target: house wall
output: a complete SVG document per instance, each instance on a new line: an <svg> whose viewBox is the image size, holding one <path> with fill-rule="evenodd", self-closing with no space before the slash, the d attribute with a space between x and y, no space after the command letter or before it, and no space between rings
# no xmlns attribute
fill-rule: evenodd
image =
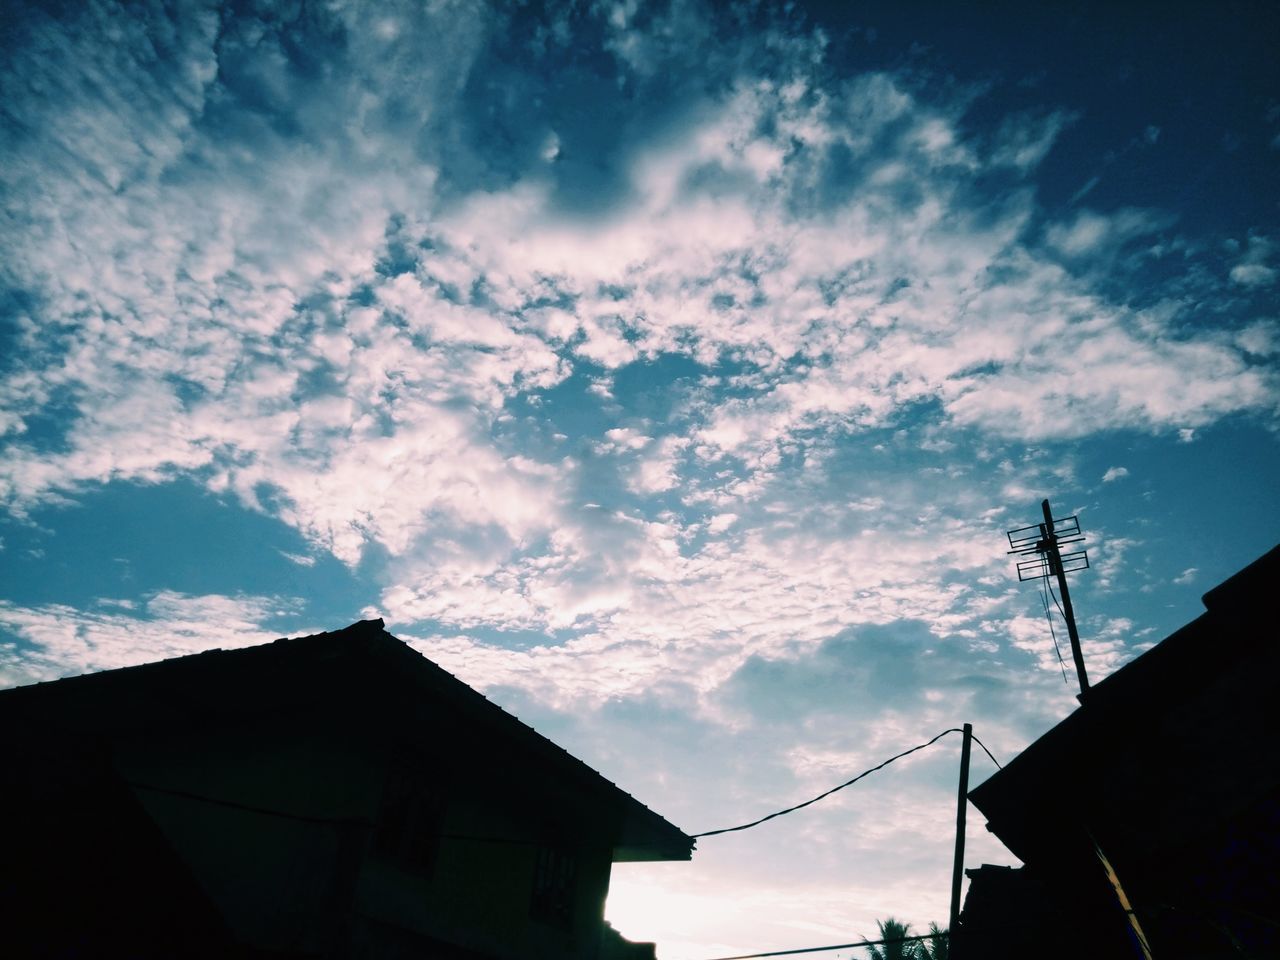
<svg viewBox="0 0 1280 960"><path fill-rule="evenodd" d="M356 869L365 849L377 803L376 767L353 746L329 732L290 726L287 720L275 719L269 723L270 736L263 736L261 723L204 731L196 738L188 731L168 736L136 738L116 744L116 768L222 914L237 939L264 949L302 953L327 952L345 939Z"/></svg>
<svg viewBox="0 0 1280 960"><path fill-rule="evenodd" d="M397 928L432 941L454 943L485 957L537 960L556 958L594 960L598 955L611 862L611 851L600 843L583 845L581 836L548 819L517 793L490 794L468 779L456 780L442 787L446 800L439 827L441 837L435 859L429 870L414 870L374 852L362 862L356 893L356 912L369 929ZM572 906L564 923L535 915L532 902L539 847L553 844L572 855L576 869Z"/></svg>
<svg viewBox="0 0 1280 960"><path fill-rule="evenodd" d="M24 736L7 744L0 770L0 801L9 822L34 825L0 865L0 901L7 941L38 943L53 921L68 942L96 945L88 953L138 956L436 958L472 960L598 960L604 936L603 910L615 843L632 858L682 858L690 840L571 757L369 622L337 633L191 657L0 692L0 719ZM575 883L564 885L566 855L573 859ZM608 939L610 958L620 953L617 935Z"/></svg>
<svg viewBox="0 0 1280 960"><path fill-rule="evenodd" d="M385 813L383 790L402 758L389 744L370 750L368 732L302 725L276 715L235 724L123 739L115 744L115 766L239 939L261 949L307 955L342 953L365 957L445 955L441 944L457 945L457 956L517 960L595 960L599 953L612 853L601 841L583 843L584 826L530 802L516 783L496 784L455 769L447 758L427 758L428 789L442 800L433 857L428 867L403 863L379 850L379 833ZM577 871L567 923L536 917L531 904L539 847L549 842L572 852Z"/></svg>

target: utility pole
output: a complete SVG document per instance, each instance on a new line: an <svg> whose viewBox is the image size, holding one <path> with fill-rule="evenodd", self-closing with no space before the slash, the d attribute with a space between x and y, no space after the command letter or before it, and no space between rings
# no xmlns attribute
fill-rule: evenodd
<svg viewBox="0 0 1280 960"><path fill-rule="evenodd" d="M1080 688L1078 698L1082 703L1090 688L1065 573L1089 568L1087 551L1083 550L1062 554L1060 546L1084 541L1077 516L1057 519L1053 518L1049 500L1045 498L1041 503L1044 522L1007 532L1012 554L1022 555L1035 554L1033 559L1017 562L1017 569L1020 581L1055 578L1061 594L1061 612L1066 623Z"/></svg>
<svg viewBox="0 0 1280 960"><path fill-rule="evenodd" d="M1050 572L1055 575L1060 589L1064 618L1067 625L1075 667L1077 672L1080 688L1079 698L1083 699L1089 688L1089 684L1083 659L1082 651L1058 540L1054 530L1054 522L1049 501L1046 497L1042 502L1044 541ZM1075 530L1079 529L1077 521Z"/></svg>
<svg viewBox="0 0 1280 960"><path fill-rule="evenodd" d="M961 890L963 873L968 787L972 733L972 724L964 723L962 729L963 735L957 805L956 835L948 931L953 945L957 937Z"/></svg>

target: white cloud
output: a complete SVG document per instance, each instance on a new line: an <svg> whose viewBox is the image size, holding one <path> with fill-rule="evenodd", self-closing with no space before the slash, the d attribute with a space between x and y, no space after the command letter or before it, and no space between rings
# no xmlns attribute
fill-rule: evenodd
<svg viewBox="0 0 1280 960"><path fill-rule="evenodd" d="M1046 239L1050 246L1067 257L1095 256L1112 251L1116 247L1133 239L1154 233L1169 226L1172 221L1171 217L1158 211L1124 209L1107 214L1086 210L1081 210L1070 224L1052 224L1046 232Z"/></svg>
<svg viewBox="0 0 1280 960"><path fill-rule="evenodd" d="M1280 340L1277 336L1277 322L1273 319L1264 319L1256 322L1243 329L1236 337L1237 344L1245 351L1256 356L1271 356L1280 350Z"/></svg>
<svg viewBox="0 0 1280 960"><path fill-rule="evenodd" d="M771 530L757 525L735 534L743 520L723 513L710 521L719 532L702 548L689 554L681 549L682 532L678 525L615 519L608 525L557 531L555 552L514 559L462 579L446 580L444 571L418 571L415 588L398 587L383 595L382 606L391 622L432 619L464 632L483 625L551 631L576 626L575 634L518 653L448 633L420 639L423 652L476 685L526 687L562 706L638 695L669 674L708 694L752 656L790 657L852 626L911 620L929 621L940 638L951 638L991 617L991 600L941 577L944 570L993 570L1002 558L992 553L984 530L953 521L922 523L904 531L885 517L879 527L862 527L856 507L847 512L827 507L824 522L852 528L846 536L833 537L780 522Z"/></svg>
<svg viewBox="0 0 1280 960"><path fill-rule="evenodd" d="M992 156L992 161L997 164L1013 166L1024 172L1031 170L1043 160L1061 133L1073 120L1068 114L1058 112L1042 117L1014 116L1005 120L1000 129Z"/></svg>
<svg viewBox="0 0 1280 960"><path fill-rule="evenodd" d="M1123 467L1110 467L1105 472L1102 478L1104 483L1109 483L1128 476L1129 472L1127 468Z"/></svg>
<svg viewBox="0 0 1280 960"><path fill-rule="evenodd" d="M0 600L0 628L24 642L23 650L0 644L0 685L9 686L54 679L68 675L120 668L204 651L217 647L228 649L253 645L276 639L259 625L264 621L297 612L302 602L294 598L209 595L193 596L166 590L151 594L139 610L131 600L100 600L95 610L81 610L59 604L26 607Z"/></svg>
<svg viewBox="0 0 1280 960"><path fill-rule="evenodd" d="M1247 287L1260 287L1269 286L1275 282L1277 272L1275 268L1268 266L1266 261L1270 258L1274 245L1270 238L1255 235L1249 237L1247 249L1239 261L1230 271L1230 278L1234 283Z"/></svg>
<svg viewBox="0 0 1280 960"><path fill-rule="evenodd" d="M722 533L728 529L740 519L737 514L729 513L724 513L713 516L708 523L708 530L713 534L718 534Z"/></svg>
<svg viewBox="0 0 1280 960"><path fill-rule="evenodd" d="M1092 567L1097 573L1097 585L1100 590L1112 589L1123 570L1125 554L1140 543L1133 538L1113 536L1104 540L1091 550L1090 555Z"/></svg>
<svg viewBox="0 0 1280 960"><path fill-rule="evenodd" d="M666 352L687 353L704 365L738 357L759 369L734 400L709 391L686 406L702 462L726 454L742 458L748 472L731 486L733 499L757 495L796 436L822 437L884 425L913 405L936 399L954 424L1027 439L1078 435L1111 427L1199 426L1227 413L1275 403L1276 377L1217 340L1169 338L1167 322L1113 303L1018 245L1032 208L1025 195L993 207L969 183L987 165L1034 166L1065 121L1011 121L986 158L958 132L961 107L927 106L891 75L875 73L834 92L804 85L741 81L722 100L698 105L697 121L636 152L628 169L634 199L587 223L557 213L554 193L535 176L434 212L435 170L395 171L373 155L356 193L347 160L323 153L302 158L282 142L255 162L289 174L263 210L242 167L226 167L211 197L157 181L136 198L85 194L73 205L99 221L72 258L64 247L24 247L29 279L50 278L53 309L91 312L41 387L30 376L11 379L8 394L29 408L52 384L83 396L68 452L53 456L16 446L0 485L15 508L94 482L211 470L214 484L257 506L274 489L281 516L350 564L370 539L401 555L435 529L492 524L514 543L545 530L557 510L555 462L514 467L520 446L493 449L492 429L508 398L533 395L564 380L581 360L612 369ZM1142 210L1105 216L1085 211L1071 225L1050 227L1049 243L1075 256L1157 228L1167 221ZM683 437L653 435L626 482L640 496L673 489L689 476ZM838 145L875 168L819 213L797 213L790 200L812 190L824 154ZM372 272L394 213L402 244L429 234L432 248L417 248L413 272L385 279ZM371 41L369 83L406 83L394 67L420 35L406 29ZM320 288L346 293L372 286L377 305L296 309ZM487 304L466 302L476 283L487 288ZM915 170L907 194L893 167ZM109 243L125 255L84 254ZM106 319L117 310L136 318L126 325ZM427 111L435 116L450 102L437 96ZM199 391L194 401L179 394L183 381ZM382 43L400 45L388 66ZM418 80L440 93L441 76Z"/></svg>
<svg viewBox="0 0 1280 960"><path fill-rule="evenodd" d="M677 436L667 436L653 443L636 463L628 478L628 489L642 495L659 493L676 487L680 480L680 460L692 442L686 438Z"/></svg>

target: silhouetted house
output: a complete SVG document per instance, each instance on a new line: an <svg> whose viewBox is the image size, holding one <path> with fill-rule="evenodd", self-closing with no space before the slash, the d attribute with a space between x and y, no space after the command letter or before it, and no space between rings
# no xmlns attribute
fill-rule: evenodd
<svg viewBox="0 0 1280 960"><path fill-rule="evenodd" d="M653 944L630 944L602 921L612 862L690 859L693 840L594 771L383 630L379 619L334 632L236 650L207 653L0 692L4 763L0 794L4 839L0 863L0 941L7 956L490 958L500 960L653 958Z"/></svg>
<svg viewBox="0 0 1280 960"><path fill-rule="evenodd" d="M995 834L1026 864L1020 871L987 866L972 871L955 958L1135 958L1143 955L1098 852L1109 862L1155 958L1280 957L1280 691L1280 647L1275 605L1280 593L1279 546L1203 596L1206 612L1092 688L1081 707L969 794Z"/></svg>

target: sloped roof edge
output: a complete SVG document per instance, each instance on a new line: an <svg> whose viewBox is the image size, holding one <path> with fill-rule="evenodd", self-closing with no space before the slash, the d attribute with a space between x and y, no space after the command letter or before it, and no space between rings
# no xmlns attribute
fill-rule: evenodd
<svg viewBox="0 0 1280 960"><path fill-rule="evenodd" d="M586 788L615 798L624 811L624 842L615 848L615 861L691 859L695 840L598 772L385 629L382 618L354 622L345 628L228 650L218 648L179 657L0 690L0 707L27 704L48 695L65 694L82 685L98 686L128 679L146 683L174 671L185 671L207 663L223 665L274 655L321 657L333 654L335 645L346 651L354 650L353 641L362 642L375 660L400 661L405 672L397 675L445 697L502 736L509 737Z"/></svg>
<svg viewBox="0 0 1280 960"><path fill-rule="evenodd" d="M1262 660L1274 657L1274 645L1266 631L1258 628L1260 611L1270 603L1280 579L1280 544L1204 594L1205 611L1092 687L1081 706L1040 736L1001 769L969 792L969 797L988 819L988 827L1020 856L1024 855L1020 841L1027 830L1040 830L1029 796L1052 794L1051 787L1079 789L1079 778L1095 770L1094 757L1129 749L1129 731L1147 728L1152 718L1176 711L1182 702L1195 696L1213 674L1259 660L1258 670L1267 672Z"/></svg>

